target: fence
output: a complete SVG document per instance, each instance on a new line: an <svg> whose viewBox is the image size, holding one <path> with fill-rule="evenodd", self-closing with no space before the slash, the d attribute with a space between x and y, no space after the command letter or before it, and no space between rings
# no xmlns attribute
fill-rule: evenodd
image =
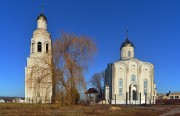
<svg viewBox="0 0 180 116"><path fill-rule="evenodd" d="M51 103L51 100L49 99L44 98L46 97L27 97L25 102L28 103Z"/></svg>
<svg viewBox="0 0 180 116"><path fill-rule="evenodd" d="M126 94L119 95L117 94L112 94L114 95L110 96L110 99L106 99L107 102L108 100L109 104L118 104L133 105L138 105L138 104L140 105L145 104L143 105L150 104L155 104L155 96L151 96L151 94L145 94L145 95L138 92L133 93L132 91L132 93L126 92Z"/></svg>
<svg viewBox="0 0 180 116"><path fill-rule="evenodd" d="M103 99L104 97L103 95L102 98L99 98L98 95L94 94L89 95L91 96L84 94L80 94L81 98L80 96L80 103L93 104L97 104L95 103L102 104L113 104L117 105L115 104L130 105L142 105L151 104L155 104L156 100L155 101L155 96L151 96L151 94L142 95L142 94L137 92L133 94L133 93L126 92L126 94L119 95L117 94L112 94L109 99Z"/></svg>
<svg viewBox="0 0 180 116"><path fill-rule="evenodd" d="M180 99L157 99L156 102L156 104L163 105L180 105Z"/></svg>
<svg viewBox="0 0 180 116"><path fill-rule="evenodd" d="M133 105L138 105L138 104L140 105L145 104L143 105L150 104L155 104L155 97L153 96L150 95L152 94L148 94L142 95L142 94L137 92L135 93L130 93L126 92L126 94L121 95L115 94L110 97L112 98L108 100L109 104L118 104Z"/></svg>

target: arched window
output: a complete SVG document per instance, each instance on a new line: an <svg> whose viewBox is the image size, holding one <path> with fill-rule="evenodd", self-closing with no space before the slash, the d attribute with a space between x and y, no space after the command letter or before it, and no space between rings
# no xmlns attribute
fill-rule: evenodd
<svg viewBox="0 0 180 116"><path fill-rule="evenodd" d="M32 44L32 53L34 53L34 41Z"/></svg>
<svg viewBox="0 0 180 116"><path fill-rule="evenodd" d="M132 52L128 51L128 57L131 57L131 53Z"/></svg>
<svg viewBox="0 0 180 116"><path fill-rule="evenodd" d="M121 78L119 81L119 96L121 96L123 92L122 89L123 91L123 80Z"/></svg>
<svg viewBox="0 0 180 116"><path fill-rule="evenodd" d="M123 51L122 54L123 57L127 56L126 55L126 51Z"/></svg>
<svg viewBox="0 0 180 116"><path fill-rule="evenodd" d="M144 95L147 95L147 89L148 83L146 78L144 81Z"/></svg>
<svg viewBox="0 0 180 116"><path fill-rule="evenodd" d="M41 42L38 42L38 47L37 45L38 51L38 52L42 52L42 46Z"/></svg>
<svg viewBox="0 0 180 116"><path fill-rule="evenodd" d="M40 83L40 79L41 78L37 77L37 83Z"/></svg>
<svg viewBox="0 0 180 116"><path fill-rule="evenodd" d="M131 77L132 82L136 81L136 76L134 75L132 75L132 79Z"/></svg>
<svg viewBox="0 0 180 116"><path fill-rule="evenodd" d="M37 91L37 97L40 97L40 93L41 92Z"/></svg>
<svg viewBox="0 0 180 116"><path fill-rule="evenodd" d="M47 42L46 47L46 53L48 53L49 45Z"/></svg>

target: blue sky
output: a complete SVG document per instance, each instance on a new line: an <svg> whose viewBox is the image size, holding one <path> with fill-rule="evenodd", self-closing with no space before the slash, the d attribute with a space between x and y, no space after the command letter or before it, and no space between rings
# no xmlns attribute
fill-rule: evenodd
<svg viewBox="0 0 180 116"><path fill-rule="evenodd" d="M120 46L125 39L125 33L128 28L129 32L129 40L133 42L135 46L135 57L141 60L153 63L155 68L155 80L158 92L180 91L179 83L180 81L180 59L179 61L180 53L180 45L179 47L180 39L180 1L176 0L171 1L169 0L52 0L44 0L44 11L48 21L48 30L51 34L53 40L60 37L60 32L64 31L69 33L73 33L77 35L85 35L91 38L95 43L97 47L97 51L93 58L89 64L89 69L86 73L86 81L91 77L93 73L101 71L105 69L108 63L117 61L120 57ZM24 67L26 66L27 58L30 52L30 42L33 32L36 28L36 18L41 12L41 0L0 0L0 38L1 42L0 49L0 96L24 96Z"/></svg>

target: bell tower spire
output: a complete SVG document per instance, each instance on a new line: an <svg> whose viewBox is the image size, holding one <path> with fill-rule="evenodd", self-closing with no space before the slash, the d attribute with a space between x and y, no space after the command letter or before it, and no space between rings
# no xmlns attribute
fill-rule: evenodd
<svg viewBox="0 0 180 116"><path fill-rule="evenodd" d="M41 9L42 14L44 14L44 0L42 0Z"/></svg>
<svg viewBox="0 0 180 116"><path fill-rule="evenodd" d="M128 29L126 32L126 39L128 39Z"/></svg>
<svg viewBox="0 0 180 116"><path fill-rule="evenodd" d="M41 14L37 17L37 28L39 29L43 29L47 30L47 19L45 15L44 14L44 0L42 0L41 10Z"/></svg>

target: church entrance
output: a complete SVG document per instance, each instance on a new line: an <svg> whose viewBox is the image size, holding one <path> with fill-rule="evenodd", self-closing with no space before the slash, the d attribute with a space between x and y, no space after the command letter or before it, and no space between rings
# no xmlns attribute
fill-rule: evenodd
<svg viewBox="0 0 180 116"><path fill-rule="evenodd" d="M138 102L138 96L139 94L138 95L139 91L138 93L139 89L138 91L139 87L138 84L134 83L132 83L129 87L129 104L137 104Z"/></svg>
<svg viewBox="0 0 180 116"><path fill-rule="evenodd" d="M134 84L132 94L133 98L132 96L133 100L137 100L137 86L135 85Z"/></svg>

